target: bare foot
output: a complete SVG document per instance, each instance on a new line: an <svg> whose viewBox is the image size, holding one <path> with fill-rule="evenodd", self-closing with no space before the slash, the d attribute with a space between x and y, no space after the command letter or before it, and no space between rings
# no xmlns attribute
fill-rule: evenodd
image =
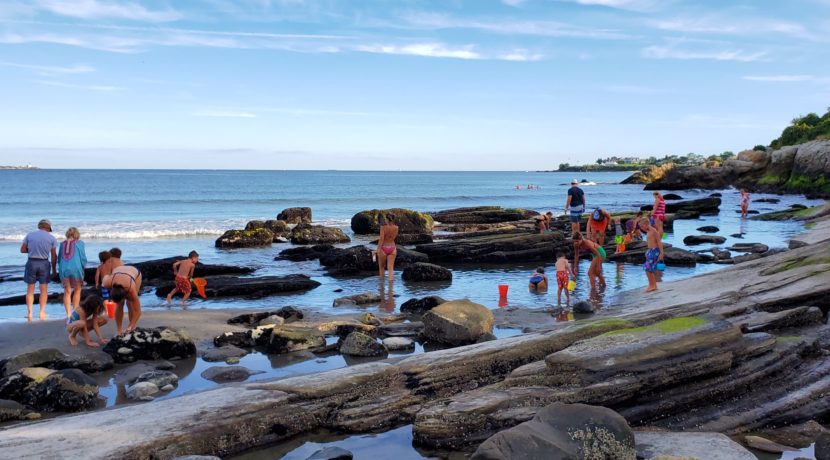
<svg viewBox="0 0 830 460"><path fill-rule="evenodd" d="M169 295L166 299L167 304L173 303L172 302L172 297L170 296Z"/></svg>
<svg viewBox="0 0 830 460"><path fill-rule="evenodd" d="M110 341L107 339L103 339L103 338L99 340L100 344L104 345L108 343Z"/></svg>
<svg viewBox="0 0 830 460"><path fill-rule="evenodd" d="M118 329L117 332L116 336L121 336L123 333L124 332L120 329Z"/></svg>
<svg viewBox="0 0 830 460"><path fill-rule="evenodd" d="M644 292L652 292L657 290L657 288L649 288Z"/></svg>
<svg viewBox="0 0 830 460"><path fill-rule="evenodd" d="M27 316L28 321L31 322L33 320L33 316L30 312Z"/></svg>
<svg viewBox="0 0 830 460"><path fill-rule="evenodd" d="M88 342L85 342L88 347L93 348L98 348L99 346L99 344L91 341L86 341Z"/></svg>
<svg viewBox="0 0 830 460"><path fill-rule="evenodd" d="M39 318L40 320L44 320L48 318L48 316L45 312L41 312L39 315Z"/></svg>
<svg viewBox="0 0 830 460"><path fill-rule="evenodd" d="M78 342L76 338L70 335L68 338L71 345L72 346L78 346Z"/></svg>

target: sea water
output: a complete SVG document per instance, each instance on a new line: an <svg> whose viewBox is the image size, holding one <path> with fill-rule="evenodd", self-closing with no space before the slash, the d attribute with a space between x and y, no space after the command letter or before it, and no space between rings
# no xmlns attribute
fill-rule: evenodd
<svg viewBox="0 0 830 460"><path fill-rule="evenodd" d="M285 207L311 206L315 223L343 228L356 244L368 244L375 236L354 236L348 227L352 216L361 210L399 207L431 212L456 207L491 205L562 213L571 179L595 182L584 188L589 209L600 206L613 212L633 210L654 200L641 186L619 184L629 173L447 172L134 170L0 170L0 280L0 297L23 294L26 288L20 279L26 258L19 250L22 238L43 218L51 219L55 235L61 238L69 226L79 227L91 266L96 266L98 252L116 246L122 249L127 263L185 254L195 249L204 263L252 266L258 275L308 274L322 285L305 293L285 294L262 299L192 300L191 308L239 308L292 306L330 309L334 297L381 289L388 300L382 307L391 311L413 296L438 295L448 299L465 297L494 308L499 301L497 284L510 284L508 304L515 307L540 308L555 303L554 294L540 295L527 291L527 279L538 263L508 265L446 265L453 270L453 283L406 283L397 278L391 289L372 276L334 278L325 274L317 261L295 262L273 260L288 244L274 244L272 248L216 249L213 241L227 229L242 228L248 220L273 218ZM665 242L683 248L682 238L704 224L719 226L728 246L736 242L762 242L774 247L785 247L788 239L802 230L802 225L791 222L764 222L741 219L738 213L739 192L724 189L720 214L699 219L678 221ZM617 292L646 285L641 265L606 263L604 269L609 287L599 301L610 306ZM796 195L778 196L780 204L752 203L750 208L763 212L784 209L795 203L810 205L819 203ZM663 280L674 280L723 267L711 264L694 267L668 267ZM0 320L22 320L25 307L0 307ZM142 295L142 308L154 309L167 308L162 298L149 293ZM686 200L708 196L713 191L693 190L677 192ZM583 298L588 295L584 273L574 297ZM63 305L50 305L47 311L60 316ZM60 291L58 284L51 284L50 292ZM728 236L742 232L742 240ZM544 264L552 272L553 259ZM752 195L753 200L772 195Z"/></svg>

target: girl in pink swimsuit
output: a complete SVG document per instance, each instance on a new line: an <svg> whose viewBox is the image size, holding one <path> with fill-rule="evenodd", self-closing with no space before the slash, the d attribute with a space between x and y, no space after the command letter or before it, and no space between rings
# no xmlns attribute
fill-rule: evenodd
<svg viewBox="0 0 830 460"><path fill-rule="evenodd" d="M394 264L397 252L395 240L399 233L399 229L395 222L395 215L390 213L385 215L385 220L380 228L380 234L378 242L377 258L380 278L382 279L387 271L389 280L392 281L394 277Z"/></svg>
<svg viewBox="0 0 830 460"><path fill-rule="evenodd" d="M744 189L741 189L740 192L741 196L740 200L741 214L743 218L747 217L750 198L750 194Z"/></svg>
<svg viewBox="0 0 830 460"><path fill-rule="evenodd" d="M653 224L662 238L663 233L664 233L663 229L666 216L666 204L665 200L659 192L655 191L653 194L655 199L653 207L652 216L654 222Z"/></svg>

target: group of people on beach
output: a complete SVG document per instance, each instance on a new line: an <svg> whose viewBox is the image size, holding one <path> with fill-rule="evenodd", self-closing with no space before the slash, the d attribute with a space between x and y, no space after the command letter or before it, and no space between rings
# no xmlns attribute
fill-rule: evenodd
<svg viewBox="0 0 830 460"><path fill-rule="evenodd" d="M28 256L24 271L24 281L27 285L26 301L28 321L32 321L35 289L39 284L39 319L43 320L47 318L45 309L48 298L48 284L54 280L60 281L64 289L63 299L66 313L66 326L69 342L74 346L78 344L77 336L81 334L87 346L95 347L108 342L99 329L109 322L105 310L106 304L111 302L118 335L135 330L141 315L140 293L142 282L142 275L139 269L121 262L122 251L116 247L99 253L99 264L94 273L94 292L81 301L87 261L85 246L78 228L70 227L65 234L65 240L59 244L52 234L52 224L47 218L38 223L38 229L25 235L20 251ZM199 254L192 250L188 258L173 264L176 286L167 298L169 302L174 294L184 294L183 305L191 293L190 283ZM123 328L124 306L128 309L128 326ZM94 331L98 340L93 342L89 333Z"/></svg>
<svg viewBox="0 0 830 460"><path fill-rule="evenodd" d="M585 193L579 186L579 182L574 179L568 191L564 210L569 217L573 243L573 264L570 263L564 253L557 253L555 261L557 289L557 303L561 305L563 290L566 297L566 304L570 305L570 292L578 275L578 265L581 254L590 254L592 259L587 273L592 292L596 291L597 287L604 290L606 283L601 264L607 256L605 247L606 233L613 219L618 251L624 248L624 243L645 238L647 245L644 268L648 281L647 293L657 290L659 271L664 268L663 225L666 219L666 201L659 192L653 192L654 202L652 209L648 215L641 211L627 221L624 229L620 217L614 218L607 210L598 207L588 214L584 234L582 230L583 215L587 209ZM548 281L543 267L539 267L530 277L529 288L536 291L547 291ZM550 230L552 212L547 212L537 219L537 226L542 234Z"/></svg>

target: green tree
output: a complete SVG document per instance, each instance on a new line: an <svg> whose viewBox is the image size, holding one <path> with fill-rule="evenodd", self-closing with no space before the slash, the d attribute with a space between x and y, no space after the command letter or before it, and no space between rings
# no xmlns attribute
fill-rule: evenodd
<svg viewBox="0 0 830 460"><path fill-rule="evenodd" d="M601 159L597 159L596 162L596 164L601 165L603 164L603 160Z"/></svg>
<svg viewBox="0 0 830 460"><path fill-rule="evenodd" d="M755 151L765 151L768 149L764 146L759 144L759 145L754 146L753 149Z"/></svg>

